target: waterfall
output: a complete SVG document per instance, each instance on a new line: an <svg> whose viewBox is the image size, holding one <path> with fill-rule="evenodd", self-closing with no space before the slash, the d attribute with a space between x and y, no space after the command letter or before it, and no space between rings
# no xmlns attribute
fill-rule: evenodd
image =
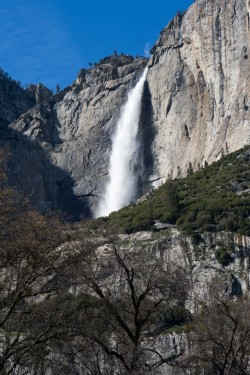
<svg viewBox="0 0 250 375"><path fill-rule="evenodd" d="M116 130L112 139L112 147L109 166L109 181L104 192L104 196L100 201L99 206L96 212L96 217L105 216L127 205L136 198L138 178L138 171L136 167L138 162L138 151L140 147L140 143L138 139L139 122L141 110L141 102L143 90L147 72L147 67L140 79L134 88L129 92L127 101L121 111Z"/></svg>

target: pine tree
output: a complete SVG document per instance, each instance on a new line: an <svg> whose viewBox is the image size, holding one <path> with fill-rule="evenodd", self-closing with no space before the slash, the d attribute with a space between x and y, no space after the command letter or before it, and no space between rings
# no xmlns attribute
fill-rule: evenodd
<svg viewBox="0 0 250 375"><path fill-rule="evenodd" d="M177 178L181 178L182 176L182 172L180 166L177 166Z"/></svg>
<svg viewBox="0 0 250 375"><path fill-rule="evenodd" d="M187 174L190 175L194 173L193 167L191 162L189 162L189 166L187 170Z"/></svg>

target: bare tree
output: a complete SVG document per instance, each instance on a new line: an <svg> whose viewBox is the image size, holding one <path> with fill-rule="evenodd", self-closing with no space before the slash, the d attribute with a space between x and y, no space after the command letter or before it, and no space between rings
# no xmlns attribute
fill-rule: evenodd
<svg viewBox="0 0 250 375"><path fill-rule="evenodd" d="M42 309L39 303L47 298L51 298L59 293L59 284L54 281L56 274L59 278L64 266L60 260L62 253L59 246L63 241L64 237L60 221L55 218L46 218L31 210L26 200L15 191L7 187L3 167L0 167L1 180L0 187L0 370L1 374L14 374L22 368L23 374L32 354L36 353L55 336L58 334L58 321L55 317L58 313L55 301L52 309ZM64 289L61 283L60 288Z"/></svg>
<svg viewBox="0 0 250 375"><path fill-rule="evenodd" d="M204 304L203 309L197 317L193 332L191 336L193 345L191 354L187 363L189 368L195 368L199 373L203 372L209 374L232 375L245 375L250 374L250 318L249 314L250 306L250 301L246 298L241 298L237 300L231 298L227 294L222 292L226 288L223 288L222 283L216 280L211 291L211 300L208 304Z"/></svg>
<svg viewBox="0 0 250 375"><path fill-rule="evenodd" d="M105 361L113 359L113 364L120 374L146 374L164 363L173 364L177 355L169 354L165 356L157 348L157 336L163 328L162 319L164 311L175 306L184 305L187 289L187 280L184 270L168 262L164 262L160 255L155 255L138 245L126 249L113 244L100 247L87 249L78 244L74 246L78 248L78 266L74 268L74 274L78 279L78 285L84 286L84 292L92 296L92 303L85 304L84 308L78 310L78 315L75 319L77 329L78 341L85 347L84 342L92 343L92 347L102 351L102 366L105 366ZM151 354L154 358L153 362L147 361ZM78 354L82 355L85 350L81 349Z"/></svg>

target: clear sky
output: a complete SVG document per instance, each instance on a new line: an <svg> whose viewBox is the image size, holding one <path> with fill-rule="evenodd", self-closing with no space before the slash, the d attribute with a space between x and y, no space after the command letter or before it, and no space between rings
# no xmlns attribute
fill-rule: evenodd
<svg viewBox="0 0 250 375"><path fill-rule="evenodd" d="M0 65L13 79L20 80L22 85L41 82L53 90L58 83L62 88L73 82L82 67L88 67L88 63L93 63L110 54L115 50L119 53L138 55L145 55L158 38L160 32L168 23L178 10L184 11L192 4L193 0L181 0L177 1L165 0L129 0L123 1L113 0L0 0Z"/></svg>

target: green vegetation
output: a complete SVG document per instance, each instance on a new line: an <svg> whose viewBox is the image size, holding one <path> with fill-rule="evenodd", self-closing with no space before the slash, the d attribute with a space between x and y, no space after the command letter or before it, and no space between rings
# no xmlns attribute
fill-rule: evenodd
<svg viewBox="0 0 250 375"><path fill-rule="evenodd" d="M161 334L165 335L174 334L180 334L184 333L188 334L191 330L192 332L193 327L192 323L184 323L186 324L175 325L177 326L172 326L163 331Z"/></svg>
<svg viewBox="0 0 250 375"><path fill-rule="evenodd" d="M221 264L224 266L228 266L232 261L232 257L228 249L226 248L218 247L215 253L216 258L219 262Z"/></svg>
<svg viewBox="0 0 250 375"><path fill-rule="evenodd" d="M182 306L176 306L168 308L166 311L163 312L162 317L162 325L164 328L164 333L182 332L187 330L186 329L189 327L191 327L193 318L191 312L184 307Z"/></svg>
<svg viewBox="0 0 250 375"><path fill-rule="evenodd" d="M177 225L180 230L186 234L192 234L197 231L201 230L206 231L217 231L215 230L236 232L243 234L250 235L250 195L248 189L250 189L250 147L246 147L241 150L224 157L219 161L194 173L189 174L186 178L169 181L158 189L153 191L148 199L139 204L134 204L111 214L107 217L96 220L87 225L91 229L103 228L110 232L117 232L132 233L138 231L153 229L153 224L158 221Z"/></svg>

